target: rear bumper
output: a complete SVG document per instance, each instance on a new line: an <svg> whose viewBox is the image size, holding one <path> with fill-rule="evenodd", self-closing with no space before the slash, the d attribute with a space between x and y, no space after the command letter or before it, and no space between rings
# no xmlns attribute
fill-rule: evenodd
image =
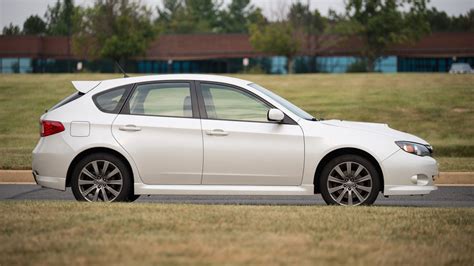
<svg viewBox="0 0 474 266"><path fill-rule="evenodd" d="M45 187L64 191L66 187L66 178L57 177L53 177L43 176L37 175L35 171L33 171L33 176L36 183L37 184L43 187Z"/></svg>
<svg viewBox="0 0 474 266"><path fill-rule="evenodd" d="M400 150L382 162L382 166L384 171L384 195L424 195L436 190L438 189L434 184L434 180L439 174L436 160L431 157L422 157L410 154Z"/></svg>
<svg viewBox="0 0 474 266"><path fill-rule="evenodd" d="M61 190L66 190L66 179L68 167L74 155L74 153L70 146L65 143L60 133L56 135L41 138L32 153L32 165L33 175L37 184L46 187Z"/></svg>

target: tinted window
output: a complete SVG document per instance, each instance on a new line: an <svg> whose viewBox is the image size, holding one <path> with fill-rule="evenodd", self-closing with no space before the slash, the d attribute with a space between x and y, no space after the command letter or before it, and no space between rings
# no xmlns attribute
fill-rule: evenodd
<svg viewBox="0 0 474 266"><path fill-rule="evenodd" d="M192 117L191 95L189 83L159 83L155 84L150 84L138 85L134 91L129 102L130 114L141 115L172 116L170 117Z"/></svg>
<svg viewBox="0 0 474 266"><path fill-rule="evenodd" d="M225 86L209 84L201 84L201 89L203 96L206 110L208 118L215 119L230 120L253 121L264 122L268 121L267 117L267 113L270 108L268 105L250 94L234 88Z"/></svg>
<svg viewBox="0 0 474 266"><path fill-rule="evenodd" d="M124 101L126 96L125 92L127 91L128 86L123 86L117 88L105 91L94 96L93 99L96 105L101 111L109 113L118 113L123 104L123 100Z"/></svg>
<svg viewBox="0 0 474 266"><path fill-rule="evenodd" d="M80 92L76 92L65 98L58 103L49 109L52 110L56 109L73 101L79 98L85 94Z"/></svg>
<svg viewBox="0 0 474 266"><path fill-rule="evenodd" d="M253 83L248 85L252 87L253 87L279 103L289 110L303 119L312 120L315 118L309 114L295 105L278 95L267 89L257 84Z"/></svg>

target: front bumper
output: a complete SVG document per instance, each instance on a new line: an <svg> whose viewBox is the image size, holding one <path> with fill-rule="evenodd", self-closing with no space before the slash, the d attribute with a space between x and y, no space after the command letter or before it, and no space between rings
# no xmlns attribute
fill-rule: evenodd
<svg viewBox="0 0 474 266"><path fill-rule="evenodd" d="M437 188L434 184L434 180L439 174L436 160L429 156L422 157L407 153L402 150L399 150L381 163L384 173L384 189L383 194L387 196L394 195L423 195L428 194L432 191L437 190Z"/></svg>

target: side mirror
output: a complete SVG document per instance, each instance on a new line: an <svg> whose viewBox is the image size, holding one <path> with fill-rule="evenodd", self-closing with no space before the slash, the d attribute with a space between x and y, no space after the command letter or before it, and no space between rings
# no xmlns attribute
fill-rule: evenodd
<svg viewBox="0 0 474 266"><path fill-rule="evenodd" d="M273 109L269 109L267 115L267 119L270 121L274 121L279 122L283 121L283 120L285 116L283 112L278 109L272 108Z"/></svg>

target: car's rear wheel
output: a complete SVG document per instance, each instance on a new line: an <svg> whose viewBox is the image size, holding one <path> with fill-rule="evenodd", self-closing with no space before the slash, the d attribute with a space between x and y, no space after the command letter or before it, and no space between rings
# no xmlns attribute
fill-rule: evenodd
<svg viewBox="0 0 474 266"><path fill-rule="evenodd" d="M376 168L370 161L363 157L356 155L343 155L333 159L324 167L319 180L319 187L323 198L327 204L334 205L333 204L354 206L355 205L371 205L376 199L380 190L380 176Z"/></svg>
<svg viewBox="0 0 474 266"><path fill-rule="evenodd" d="M73 193L76 199L80 201L101 201L105 202L120 201L129 201L133 198L132 191L132 175L127 167L121 159L111 154L105 153L98 153L89 155L80 160L76 166L72 176L71 185Z"/></svg>

